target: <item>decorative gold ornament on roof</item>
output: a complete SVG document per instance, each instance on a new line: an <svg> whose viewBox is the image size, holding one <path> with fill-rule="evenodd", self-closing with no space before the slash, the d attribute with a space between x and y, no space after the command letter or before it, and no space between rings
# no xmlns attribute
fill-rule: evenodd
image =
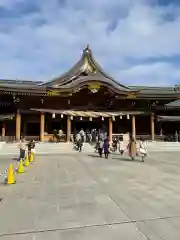
<svg viewBox="0 0 180 240"><path fill-rule="evenodd" d="M90 84L89 83L88 88L92 93L97 93L98 92L100 88L100 84Z"/></svg>
<svg viewBox="0 0 180 240"><path fill-rule="evenodd" d="M48 91L47 94L49 96L57 96L61 94L57 91L53 91L55 90L51 91Z"/></svg>
<svg viewBox="0 0 180 240"><path fill-rule="evenodd" d="M81 69L83 72L90 73L95 73L96 71L95 65L94 67L90 61L87 56L85 56L83 65L82 65Z"/></svg>
<svg viewBox="0 0 180 240"><path fill-rule="evenodd" d="M126 98L129 99L135 99L136 98L136 94L135 93L132 93L128 94Z"/></svg>

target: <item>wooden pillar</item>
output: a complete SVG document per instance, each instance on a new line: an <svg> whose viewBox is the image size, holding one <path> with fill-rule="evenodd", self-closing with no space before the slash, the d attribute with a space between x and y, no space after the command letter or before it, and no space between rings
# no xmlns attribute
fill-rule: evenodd
<svg viewBox="0 0 180 240"><path fill-rule="evenodd" d="M154 113L152 113L151 116L151 124L150 122L151 126L151 140L154 141L155 139L155 132L154 119Z"/></svg>
<svg viewBox="0 0 180 240"><path fill-rule="evenodd" d="M112 118L110 116L109 121L109 142L112 142L113 126Z"/></svg>
<svg viewBox="0 0 180 240"><path fill-rule="evenodd" d="M40 118L40 141L44 141L44 135L45 121L45 114L43 113L41 113Z"/></svg>
<svg viewBox="0 0 180 240"><path fill-rule="evenodd" d="M135 138L136 138L136 124L135 119L136 121L135 116L136 115L132 115L132 137Z"/></svg>
<svg viewBox="0 0 180 240"><path fill-rule="evenodd" d="M21 117L19 109L18 108L16 115L16 141L20 141L21 133Z"/></svg>
<svg viewBox="0 0 180 240"><path fill-rule="evenodd" d="M2 122L2 139L4 139L6 133L5 126L5 122Z"/></svg>
<svg viewBox="0 0 180 240"><path fill-rule="evenodd" d="M71 138L71 123L70 116L67 115L67 132L66 141L69 142L70 142Z"/></svg>

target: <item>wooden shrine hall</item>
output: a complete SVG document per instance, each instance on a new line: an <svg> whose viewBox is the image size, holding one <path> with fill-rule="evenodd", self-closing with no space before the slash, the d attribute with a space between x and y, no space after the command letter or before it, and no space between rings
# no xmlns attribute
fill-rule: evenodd
<svg viewBox="0 0 180 240"><path fill-rule="evenodd" d="M178 126L170 122L158 122L159 116L176 116L179 112L179 108L168 108L167 104L179 98L179 93L174 91L174 87L158 87L136 86L126 86L121 83L121 79L116 80L106 73L97 62L94 58L91 50L88 45L83 51L79 61L68 71L60 76L47 82L18 80L0 80L0 104L1 112L0 116L1 132L1 140L11 141L19 141L21 136L42 141L51 141L54 129L62 130L65 134L65 140L70 142L71 134L76 130L85 129L99 129L103 128L107 130L110 140L112 140L113 135L126 133L128 132L137 138L142 135L149 139L153 140L158 139L160 135L176 131Z"/></svg>

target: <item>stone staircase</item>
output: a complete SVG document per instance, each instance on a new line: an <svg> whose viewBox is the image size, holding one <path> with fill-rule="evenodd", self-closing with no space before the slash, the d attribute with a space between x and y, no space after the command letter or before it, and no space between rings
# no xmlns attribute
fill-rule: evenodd
<svg viewBox="0 0 180 240"><path fill-rule="evenodd" d="M36 146L36 154L39 155L50 154L48 153L55 154L60 154L73 153L77 153L77 151L75 149L73 144L71 143L37 143ZM19 154L19 144L17 143L1 143L0 148L0 155L6 155L13 154L11 155L18 156ZM89 144L88 143L84 143L83 150L83 152L87 153L91 153L94 151L93 147Z"/></svg>
<svg viewBox="0 0 180 240"><path fill-rule="evenodd" d="M180 143L178 142L157 142L153 141L155 142L150 142L147 144L147 148L149 152L174 152L172 151L176 152L180 151Z"/></svg>
<svg viewBox="0 0 180 240"><path fill-rule="evenodd" d="M37 143L36 146L36 153L37 155L52 154L62 154L73 153L77 153L72 143ZM150 142L147 144L148 152L175 152L180 151L180 143L174 142ZM19 156L19 144L17 143L1 143L0 146L0 155L10 155ZM89 143L84 143L83 148L83 153L93 153L94 151L94 145L90 145Z"/></svg>

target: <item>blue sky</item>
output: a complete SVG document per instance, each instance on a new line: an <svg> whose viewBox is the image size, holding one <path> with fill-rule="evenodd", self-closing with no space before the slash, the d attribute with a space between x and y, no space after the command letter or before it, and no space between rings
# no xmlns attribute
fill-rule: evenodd
<svg viewBox="0 0 180 240"><path fill-rule="evenodd" d="M93 0L89 1L79 0L0 0L0 79L40 80L46 81L58 76L71 67L78 61L82 53L83 48L89 43L95 58L107 73L123 84L160 86L173 85L180 82L180 1L156 0Z"/></svg>

